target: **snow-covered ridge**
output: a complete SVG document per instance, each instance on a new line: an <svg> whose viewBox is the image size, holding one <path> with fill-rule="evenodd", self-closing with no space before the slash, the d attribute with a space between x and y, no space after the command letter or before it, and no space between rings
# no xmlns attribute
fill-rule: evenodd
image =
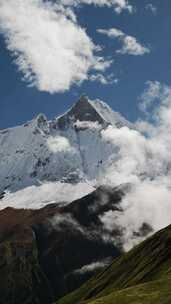
<svg viewBox="0 0 171 304"><path fill-rule="evenodd" d="M127 126L131 128L133 127L131 123L126 120L120 113L114 111L104 102L98 99L97 99L93 101L89 101L91 104L96 110L99 114L104 120L105 121L110 124L118 127Z"/></svg>
<svg viewBox="0 0 171 304"><path fill-rule="evenodd" d="M113 152L113 150L110 144L104 144L101 135L101 131L111 124L115 127L119 128L125 125L129 127L132 125L118 113L114 112L108 105L103 102L98 100L92 101L85 97L81 97L67 112L62 115L57 117L49 122L43 114L39 114L35 119L20 126L3 130L0 131L0 192L6 190L15 191L28 186L38 185L43 181L54 182L58 181L75 183L98 178L102 171L106 162L110 157Z"/></svg>

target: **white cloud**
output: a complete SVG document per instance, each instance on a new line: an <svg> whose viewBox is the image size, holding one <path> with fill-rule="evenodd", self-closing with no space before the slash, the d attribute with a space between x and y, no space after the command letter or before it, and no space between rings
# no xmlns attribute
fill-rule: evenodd
<svg viewBox="0 0 171 304"><path fill-rule="evenodd" d="M138 232L144 223L148 223L152 227L155 232L161 229L165 226L170 225L171 221L171 215L170 217L171 207L171 189L167 188L165 184L160 182L162 180L156 181L157 180L151 181L145 180L137 184L136 187L131 190L122 201L122 206L125 212L118 214L111 214L111 218L113 218L114 222L120 227L124 226L123 237L123 241L125 245L125 249L128 250L143 238L135 236L133 232Z"/></svg>
<svg viewBox="0 0 171 304"><path fill-rule="evenodd" d="M137 131L131 130L127 127L123 127L119 129L111 126L101 132L102 137L106 143L113 143L113 151L114 149L113 159L109 161L109 168L107 165L107 171L108 181L114 183L118 184L130 182L135 183L137 182L137 177L140 173L144 171L144 169L146 162L146 156L145 152L146 148L146 139ZM112 161L112 166L110 165Z"/></svg>
<svg viewBox="0 0 171 304"><path fill-rule="evenodd" d="M108 81L106 77L102 74L98 73L99 74L94 74L90 75L89 79L93 82L96 81L94 82L99 82L104 85L107 85L108 83Z"/></svg>
<svg viewBox="0 0 171 304"><path fill-rule="evenodd" d="M142 55L146 54L150 52L149 48L146 47L142 45L137 41L135 37L129 36L124 36L122 39L123 45L121 49L116 52L121 54L138 55Z"/></svg>
<svg viewBox="0 0 171 304"><path fill-rule="evenodd" d="M102 127L98 122L90 121L83 121L77 120L75 124L74 122L74 127L77 127L75 128L83 130L85 129L89 129L94 130L92 129L96 130L100 130Z"/></svg>
<svg viewBox="0 0 171 304"><path fill-rule="evenodd" d="M79 269L77 269L73 272L75 273L82 274L84 274L88 272L96 271L102 269L107 266L111 263L111 260L108 258L105 259L100 261L93 262L90 264L85 265Z"/></svg>
<svg viewBox="0 0 171 304"><path fill-rule="evenodd" d="M133 11L133 7L129 2L128 0L61 0L62 4L67 5L73 6L77 6L82 4L86 4L90 5L92 4L97 6L101 6L113 7L116 13L120 14L122 11L126 10L130 13L134 12Z"/></svg>
<svg viewBox="0 0 171 304"><path fill-rule="evenodd" d="M23 73L25 79L30 85L35 86L42 91L47 91L51 93L68 90L70 86L76 83L78 84L87 79L89 70L92 69L103 70L109 66L112 62L105 62L103 58L100 58L95 55L96 47L86 33L84 29L80 27L76 21L76 15L70 7L65 7L61 5L57 5L49 1L44 3L43 0L0 0L0 30L5 37L7 47L11 52L17 65L19 70Z"/></svg>
<svg viewBox="0 0 171 304"><path fill-rule="evenodd" d="M123 32L120 30L116 28L112 28L108 30L106 29L97 29L97 32L102 34L106 35L111 38L116 38L125 36Z"/></svg>
<svg viewBox="0 0 171 304"><path fill-rule="evenodd" d="M47 141L47 144L50 150L54 153L60 152L71 151L73 149L70 144L68 139L65 137L59 136L55 136L57 137L49 137Z"/></svg>
<svg viewBox="0 0 171 304"><path fill-rule="evenodd" d="M112 230L116 224L122 230L124 248L127 250L142 239L137 234L145 222L152 227L153 231L157 231L171 223L171 136L171 88L158 82L153 82L149 81L146 85L147 86L143 95L142 94L145 104L145 110L150 105L154 98L158 98L159 102L157 108L154 108L153 114L155 123L150 123L151 117L148 116L146 121L142 121L142 125L146 126L146 137L139 131L132 130L126 127L118 129L111 127L111 126L101 132L104 141L113 144L113 157L109 161L106 167L106 175L104 178L103 183L114 185L126 183L132 183L133 187L131 189L123 199L120 206L123 212L115 212L111 211L102 215L101 220L108 231Z"/></svg>
<svg viewBox="0 0 171 304"><path fill-rule="evenodd" d="M142 55L146 54L150 52L150 49L140 44L135 37L128 35L127 35L120 30L116 28L112 28L107 30L105 29L98 29L97 32L102 34L106 35L111 38L119 38L122 44L122 48L121 49L116 51L116 52L121 54L138 55Z"/></svg>
<svg viewBox="0 0 171 304"><path fill-rule="evenodd" d="M142 95L140 97L140 102L139 106L140 110L146 114L146 115L150 115L149 109L150 111L154 106L156 107L163 99L167 98L168 93L170 92L170 88L168 86L164 85L157 81L147 81L146 84L146 88Z"/></svg>
<svg viewBox="0 0 171 304"><path fill-rule="evenodd" d="M153 3L148 3L145 7L146 10L151 11L153 15L157 15L157 7L152 4Z"/></svg>
<svg viewBox="0 0 171 304"><path fill-rule="evenodd" d="M76 219L73 218L71 214L67 213L63 214L59 213L60 214L57 214L52 218L49 220L49 224L53 226L53 228L54 228L59 231L59 230L63 230L63 225L66 225L73 229L74 229L85 235L86 233L86 232L76 220Z"/></svg>
<svg viewBox="0 0 171 304"><path fill-rule="evenodd" d="M113 74L108 75L106 76L102 74L98 73L96 74L94 74L90 75L89 80L95 82L93 81L98 82L99 82L104 85L115 84L117 84L119 80L116 78L115 78Z"/></svg>
<svg viewBox="0 0 171 304"><path fill-rule="evenodd" d="M1 210L7 207L34 209L42 208L48 204L55 203L61 204L66 204L83 196L86 195L95 189L90 185L88 183L82 182L75 184L66 183L62 182L46 182L48 183L43 183L39 186L31 186L15 192L13 193L7 193L4 198L1 202L0 208Z"/></svg>
<svg viewBox="0 0 171 304"><path fill-rule="evenodd" d="M99 56L100 57L96 57L96 62L94 64L94 69L98 71L103 71L110 67L113 62L113 60L104 60L104 58Z"/></svg>

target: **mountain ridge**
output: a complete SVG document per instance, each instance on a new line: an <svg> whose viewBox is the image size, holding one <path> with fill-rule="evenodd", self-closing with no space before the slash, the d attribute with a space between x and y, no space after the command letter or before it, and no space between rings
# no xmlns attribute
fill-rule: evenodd
<svg viewBox="0 0 171 304"><path fill-rule="evenodd" d="M125 119L121 114L112 110L107 103L104 102L99 99L91 100L86 96L82 95L79 100L75 103L73 105L70 109L63 114L59 116L56 117L56 120L58 120L59 124L63 124L63 120L67 119L68 116L75 116L75 122L78 118L78 120L83 121L95 121L106 126L109 124L114 125L118 127L121 127L126 125L130 127L133 125ZM60 122L62 119L62 123Z"/></svg>
<svg viewBox="0 0 171 304"><path fill-rule="evenodd" d="M11 191L15 191L33 185L37 185L44 181L62 181L76 183L79 181L96 179L104 169L105 163L110 157L113 152L113 150L109 143L104 145L101 135L101 131L111 125L117 128L124 126L130 127L130 123L125 120L120 114L116 113L107 105L100 101L91 101L86 97L82 96L67 112L50 121L49 122L44 114L40 114L34 119L20 126L3 130L0 131L0 143L1 147L0 154L0 193L7 189Z"/></svg>

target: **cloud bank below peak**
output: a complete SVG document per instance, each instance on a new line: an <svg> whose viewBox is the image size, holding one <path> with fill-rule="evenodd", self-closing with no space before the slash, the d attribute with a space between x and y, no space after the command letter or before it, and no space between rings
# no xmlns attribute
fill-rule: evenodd
<svg viewBox="0 0 171 304"><path fill-rule="evenodd" d="M139 233L143 227L147 227L146 224L150 226L154 232L163 228L171 223L171 139L170 135L171 131L171 87L163 84L157 81L147 81L145 89L140 98L140 108L145 114L145 119L137 121L137 129L135 130L124 127L117 129L110 126L105 130L102 131L102 137L104 141L113 144L113 157L106 166L106 175L104 175L104 183L113 185L117 185L130 182L132 186L121 202L121 208L122 212L107 211L101 218L107 230L111 230L117 224L123 233L123 240L124 248L127 250L140 241L141 237Z"/></svg>
<svg viewBox="0 0 171 304"><path fill-rule="evenodd" d="M8 50L10 51L19 70L23 74L23 78L31 86L35 86L38 90L53 93L66 91L74 84L79 84L88 78L88 74L90 70L102 71L108 68L112 62L105 61L103 57L97 56L98 47L94 45L91 39L87 34L85 30L78 25L75 13L70 7L64 7L61 2L60 6L53 2L40 0L7 0L0 1L0 31L4 36Z"/></svg>

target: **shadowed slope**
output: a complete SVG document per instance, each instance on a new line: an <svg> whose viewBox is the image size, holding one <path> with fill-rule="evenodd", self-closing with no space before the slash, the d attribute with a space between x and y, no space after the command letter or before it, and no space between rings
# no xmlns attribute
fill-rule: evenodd
<svg viewBox="0 0 171 304"><path fill-rule="evenodd" d="M114 303L121 304L136 303L140 304L149 303L170 303L168 299L170 299L171 279L171 225L155 234L123 256L115 260L106 270L94 277L86 283L78 290L62 299L57 303L62 304L76 304L84 302L94 304L116 304Z"/></svg>
<svg viewBox="0 0 171 304"><path fill-rule="evenodd" d="M52 204L38 210L19 209L7 208L0 212L0 303L5 304L31 303L42 304L52 303L52 301L77 288L99 270L104 268L115 257L119 256L121 253L119 246L115 245L112 239L104 239L104 230L103 225L99 219L100 215L107 210L118 210L120 201L123 195L121 187L116 188L100 187L88 195L73 202L66 206L56 204Z"/></svg>

